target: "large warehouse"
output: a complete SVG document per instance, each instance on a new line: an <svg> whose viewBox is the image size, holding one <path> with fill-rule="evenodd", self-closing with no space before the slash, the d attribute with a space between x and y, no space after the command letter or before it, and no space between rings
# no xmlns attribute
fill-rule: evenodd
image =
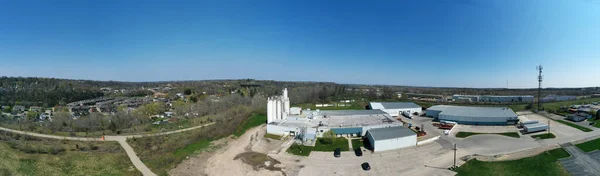
<svg viewBox="0 0 600 176"><path fill-rule="evenodd" d="M441 121L451 121L456 122L460 124L477 125L510 125L515 124L519 121L517 116L514 111L509 108L505 107L478 107L458 106L440 105L436 105L438 106L433 106L427 109L426 115L430 117L437 118Z"/></svg>
<svg viewBox="0 0 600 176"><path fill-rule="evenodd" d="M373 151L377 152L402 148L406 147L415 146L417 142L417 134L410 129L398 126L399 127L380 128L372 129L367 132L367 136L369 143L371 146Z"/></svg>
<svg viewBox="0 0 600 176"><path fill-rule="evenodd" d="M369 105L371 109L377 109L385 111L385 112L394 117L401 115L402 112L407 112L410 114L417 112L420 114L422 112L422 108L418 105L412 102L371 102Z"/></svg>

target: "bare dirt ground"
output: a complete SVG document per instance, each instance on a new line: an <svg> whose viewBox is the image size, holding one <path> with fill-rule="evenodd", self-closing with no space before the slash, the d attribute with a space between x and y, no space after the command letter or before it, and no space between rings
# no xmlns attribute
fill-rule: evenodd
<svg viewBox="0 0 600 176"><path fill-rule="evenodd" d="M242 136L236 139L230 138L222 139L213 143L226 143L226 146L222 147L216 151L210 152L204 152L197 156L191 157L180 164L174 169L169 172L169 175L183 175L187 176L198 175L227 175L270 176L277 176L284 175L285 166L278 161L266 155L268 153L279 148L283 142L281 141L264 138L265 130L265 125L251 129Z"/></svg>

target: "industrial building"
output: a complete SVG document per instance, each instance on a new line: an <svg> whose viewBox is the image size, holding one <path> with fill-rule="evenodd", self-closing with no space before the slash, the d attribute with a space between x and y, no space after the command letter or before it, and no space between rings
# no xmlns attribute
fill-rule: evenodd
<svg viewBox="0 0 600 176"><path fill-rule="evenodd" d="M413 146L415 146L417 142L417 134L410 129L398 126L399 127L380 128L372 129L367 132L367 138L374 152L384 151Z"/></svg>
<svg viewBox="0 0 600 176"><path fill-rule="evenodd" d="M477 107L459 106L439 105L430 107L426 112L426 115L430 117L437 118L441 121L450 121L455 122L460 124L477 125L511 125L515 124L519 121L516 113L509 108L505 107Z"/></svg>
<svg viewBox="0 0 600 176"><path fill-rule="evenodd" d="M412 102L370 102L369 107L372 109L378 109L383 111L394 117L401 115L401 113L405 112L409 114L415 113L416 112L420 114L422 112L422 108L418 105Z"/></svg>
<svg viewBox="0 0 600 176"><path fill-rule="evenodd" d="M578 98L575 96L569 96L563 95L559 96L555 95L549 95L545 97L540 101L544 102L561 101L575 100Z"/></svg>
<svg viewBox="0 0 600 176"><path fill-rule="evenodd" d="M324 133L330 130L334 132L339 136L360 137L366 136L368 132L375 130L370 137L378 143L381 147L377 147L377 151L387 150L391 148L400 148L409 144L416 145L416 134L408 129L404 129L411 132L415 139L407 137L404 130L391 130L404 125L388 113L380 109L366 110L319 110L301 109L297 107L289 107L289 99L285 88L282 96L276 96L268 98L267 129L267 133L279 135L289 135L301 140L305 145L309 145L313 144L317 137L322 137ZM377 131L382 128L392 128L387 130ZM395 134L400 131L401 136ZM392 147L387 146L389 142Z"/></svg>
<svg viewBox="0 0 600 176"><path fill-rule="evenodd" d="M453 95L452 97L454 101L465 102L489 102L502 103L517 102L524 103L533 102L534 100L534 96L528 95L507 96L487 95L460 95L456 94L458 95Z"/></svg>

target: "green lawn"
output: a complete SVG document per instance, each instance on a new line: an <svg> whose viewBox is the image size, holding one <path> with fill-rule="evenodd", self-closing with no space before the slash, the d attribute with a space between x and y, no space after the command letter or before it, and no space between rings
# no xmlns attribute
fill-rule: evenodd
<svg viewBox="0 0 600 176"><path fill-rule="evenodd" d="M301 145L295 143L291 145L286 152L294 155L305 156L309 156L314 147Z"/></svg>
<svg viewBox="0 0 600 176"><path fill-rule="evenodd" d="M362 139L353 139L351 140L352 144L352 148L354 149L357 149L364 146Z"/></svg>
<svg viewBox="0 0 600 176"><path fill-rule="evenodd" d="M581 105L585 103L590 103L600 101L600 98L588 98L586 99L580 99L576 100L568 101L555 102L543 103L543 106L546 111L553 110L553 111L557 111L559 110L561 106L567 106L567 107L571 105Z"/></svg>
<svg viewBox="0 0 600 176"><path fill-rule="evenodd" d="M263 114L255 114L252 116L247 120L242 122L245 125L242 125L238 126L238 127L233 134L238 137L242 135L249 129L254 127L259 126L263 124L266 124L267 120L267 116Z"/></svg>
<svg viewBox="0 0 600 176"><path fill-rule="evenodd" d="M543 133L545 134L534 135L530 136L533 138L546 139L552 138L555 138L555 135L551 133Z"/></svg>
<svg viewBox="0 0 600 176"><path fill-rule="evenodd" d="M586 152L589 152L595 150L600 149L600 138L593 140L583 143L575 145L582 150Z"/></svg>
<svg viewBox="0 0 600 176"><path fill-rule="evenodd" d="M89 151L67 150L58 154L30 154L11 147L6 143L0 141L0 171L0 175L42 175L46 176L63 175L79 175L83 176L94 175L142 175L133 166L128 157L116 142L110 143L97 144L100 150L106 145L111 151ZM75 144L68 142L65 144L58 140L54 145L62 145L66 147L71 147L75 148ZM32 142L33 145L47 145L43 142Z"/></svg>
<svg viewBox="0 0 600 176"><path fill-rule="evenodd" d="M515 175L548 176L567 176L569 175L559 162L557 160L561 158L565 158L570 156L564 149L560 148L558 149L550 150L536 156L510 161L486 162L474 159L470 160L455 170L458 176L511 176Z"/></svg>
<svg viewBox="0 0 600 176"><path fill-rule="evenodd" d="M174 153L175 156L178 157L185 157L190 155L197 151L201 151L201 150L206 148L210 146L211 144L211 140L205 139L203 139L188 145L183 148L177 149Z"/></svg>
<svg viewBox="0 0 600 176"><path fill-rule="evenodd" d="M557 122L567 125L580 130L585 132L589 132L593 131L592 129L581 126L573 123L562 120L554 120Z"/></svg>
<svg viewBox="0 0 600 176"><path fill-rule="evenodd" d="M276 140L280 140L282 136L277 135L273 134L269 134L267 133L263 136L266 138L275 139Z"/></svg>
<svg viewBox="0 0 600 176"><path fill-rule="evenodd" d="M516 132L497 133L484 133L466 132L458 132L456 135L456 137L460 138L464 138L475 135L484 134L493 134L506 136L516 138L520 138L520 135Z"/></svg>
<svg viewBox="0 0 600 176"><path fill-rule="evenodd" d="M325 139L323 138L319 138L316 140L316 144L313 150L314 151L333 151L337 148L340 148L342 152L343 151L349 151L349 149L348 142L346 138L333 138L331 142L332 143L327 143Z"/></svg>

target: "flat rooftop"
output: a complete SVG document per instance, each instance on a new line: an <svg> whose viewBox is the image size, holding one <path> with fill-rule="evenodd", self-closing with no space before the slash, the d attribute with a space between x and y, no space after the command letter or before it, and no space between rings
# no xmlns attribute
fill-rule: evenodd
<svg viewBox="0 0 600 176"><path fill-rule="evenodd" d="M441 111L440 115L456 116L473 117L517 117L516 113L509 108L505 107L483 107L463 106L436 105L438 106L432 106L429 110L437 110Z"/></svg>
<svg viewBox="0 0 600 176"><path fill-rule="evenodd" d="M421 108L420 106L412 102L371 102L370 105L372 109L400 109L417 108Z"/></svg>
<svg viewBox="0 0 600 176"><path fill-rule="evenodd" d="M287 120L277 120L271 123L281 126L294 127L318 127L320 123L324 127L336 128L369 126L402 123L383 111L379 110L338 110L316 111L304 110L301 115L292 115L287 117Z"/></svg>
<svg viewBox="0 0 600 176"><path fill-rule="evenodd" d="M369 134L370 133L374 140L382 140L391 139L409 136L416 135L416 133L409 129L399 126L395 126L397 127L377 128L368 130Z"/></svg>

